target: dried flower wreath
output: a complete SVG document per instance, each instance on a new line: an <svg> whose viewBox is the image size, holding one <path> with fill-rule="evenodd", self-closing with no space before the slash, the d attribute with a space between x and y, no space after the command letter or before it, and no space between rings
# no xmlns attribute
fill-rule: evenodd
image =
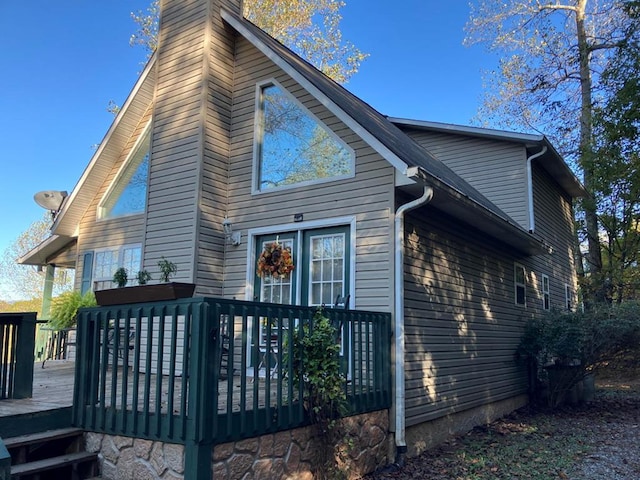
<svg viewBox="0 0 640 480"><path fill-rule="evenodd" d="M294 266L290 247L284 247L277 241L266 244L258 260L257 267L257 272L260 277L265 278L270 276L276 278L283 278L290 274L290 272L294 270Z"/></svg>

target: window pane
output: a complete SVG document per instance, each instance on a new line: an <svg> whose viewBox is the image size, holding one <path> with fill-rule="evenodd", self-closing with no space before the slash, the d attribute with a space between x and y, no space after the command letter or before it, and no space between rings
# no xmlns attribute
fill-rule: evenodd
<svg viewBox="0 0 640 480"><path fill-rule="evenodd" d="M283 278L275 278L271 276L261 278L260 301L273 303L290 304L292 300L292 275L288 274ZM285 248L289 248L295 265L293 238L279 239L279 243ZM262 242L262 250L268 244L274 242L270 240Z"/></svg>
<svg viewBox="0 0 640 480"><path fill-rule="evenodd" d="M116 184L102 205L101 214L101 218L111 218L130 214L141 213L145 212L146 204L147 185L149 172L149 152L150 146L148 133L145 138L140 144L129 160L129 164L123 171L119 178L116 179Z"/></svg>
<svg viewBox="0 0 640 480"><path fill-rule="evenodd" d="M311 238L311 247L313 258L310 266L311 270L310 281L311 279L311 294L310 305L318 305L322 303L332 305L335 299L338 294L342 295L345 276L345 267L344 258L345 252L344 247L345 235L341 233L339 234L319 235Z"/></svg>
<svg viewBox="0 0 640 480"><path fill-rule="evenodd" d="M332 261L330 260L324 260L322 263L322 270L323 268L322 276L322 280L326 282L327 281L331 281L333 277L332 274Z"/></svg>
<svg viewBox="0 0 640 480"><path fill-rule="evenodd" d="M518 286L516 289L516 303L519 305L524 305L525 301L525 291L524 287Z"/></svg>
<svg viewBox="0 0 640 480"><path fill-rule="evenodd" d="M262 190L314 180L348 175L352 173L353 165L353 154L327 131L325 126L318 121L278 86L271 85L262 88L261 105L261 143L259 152L259 188Z"/></svg>

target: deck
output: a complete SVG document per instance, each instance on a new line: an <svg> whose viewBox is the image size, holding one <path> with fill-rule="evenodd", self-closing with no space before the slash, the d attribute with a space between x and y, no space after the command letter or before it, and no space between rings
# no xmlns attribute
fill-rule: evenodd
<svg viewBox="0 0 640 480"><path fill-rule="evenodd" d="M54 360L45 362L43 367L41 362L37 362L34 367L33 394L32 398L20 399L5 399L0 401L0 427L3 419L32 414L56 411L62 408L70 408L73 403L73 398L75 367L75 362L66 360ZM242 403L250 410L254 404L253 399L253 389L249 388L244 391L245 399L241 402L241 382L240 377L234 376L230 381L226 379L219 382L218 412L226 412L228 401L232 402L232 411L239 411ZM147 408L155 410L155 399L159 398L162 404L161 411L165 412L169 403L168 392L173 389L173 404L177 406L180 402L181 390L181 379L176 378L174 388L169 389L166 376L158 383L155 375L151 375L150 385L152 389L151 395L147 399ZM281 391L286 388L286 381L279 382L276 377L270 381L271 386L270 391L271 403L275 404L278 390L285 398L287 393ZM257 407L264 407L265 403L264 389L259 389ZM132 383L128 381L127 405L131 404L134 389ZM142 410L145 397L140 389L140 395L136 395L138 407ZM120 391L117 386L116 404L120 405L122 400ZM159 384L162 392L158 398L155 393ZM111 383L112 376L109 372L106 381L107 385ZM261 383L265 381L263 370L262 375L257 381ZM0 438L7 432L0 431ZM230 385L232 389L232 394L228 395ZM121 375L121 367L117 370ZM145 384L143 379L139 385ZM254 382L250 377L249 382Z"/></svg>
<svg viewBox="0 0 640 480"><path fill-rule="evenodd" d="M72 406L73 397L75 362L62 360L47 361L43 369L41 362L37 362L34 368L33 393L32 398L22 399L6 399L0 400L0 418L59 409ZM0 432L1 437L4 432Z"/></svg>

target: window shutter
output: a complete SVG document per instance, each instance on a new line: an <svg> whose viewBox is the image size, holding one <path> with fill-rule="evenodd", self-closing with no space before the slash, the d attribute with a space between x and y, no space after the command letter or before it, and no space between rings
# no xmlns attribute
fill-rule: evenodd
<svg viewBox="0 0 640 480"><path fill-rule="evenodd" d="M81 294L83 295L91 290L92 271L93 261L93 252L88 252L84 254L83 261L83 265L81 285Z"/></svg>

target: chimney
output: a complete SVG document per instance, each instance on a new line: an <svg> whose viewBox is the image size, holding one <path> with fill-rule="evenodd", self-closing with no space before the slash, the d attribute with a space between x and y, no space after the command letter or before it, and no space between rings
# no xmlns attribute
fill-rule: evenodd
<svg viewBox="0 0 640 480"><path fill-rule="evenodd" d="M220 8L240 12L241 0L161 0L158 47L156 62L156 83L151 144L151 153L145 245L145 265L155 265L162 255L178 264L178 280L198 283L198 257L203 251L220 265L208 265L208 271L223 272L224 238L221 226L225 214L227 198L227 180L234 63L235 33L221 19ZM221 294L222 274L213 287L208 294ZM202 237L203 228L209 232L207 237Z"/></svg>

